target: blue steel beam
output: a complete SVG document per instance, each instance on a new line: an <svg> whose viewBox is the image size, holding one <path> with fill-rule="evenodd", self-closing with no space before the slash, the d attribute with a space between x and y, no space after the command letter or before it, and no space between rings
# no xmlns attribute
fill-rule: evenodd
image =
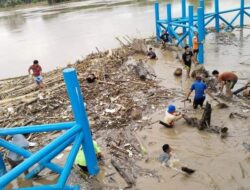
<svg viewBox="0 0 250 190"><path fill-rule="evenodd" d="M223 22L227 24L227 26L232 28L233 30L234 28L235 27L228 22L221 16L218 17L223 21Z"/></svg>
<svg viewBox="0 0 250 190"><path fill-rule="evenodd" d="M245 4L244 0L241 0L241 4L240 13L240 27L243 28L244 26L244 14L245 16L244 11L244 4Z"/></svg>
<svg viewBox="0 0 250 190"><path fill-rule="evenodd" d="M202 6L204 13L205 11L205 5L204 0L200 0L199 5L201 8Z"/></svg>
<svg viewBox="0 0 250 190"><path fill-rule="evenodd" d="M219 0L214 0L215 12L215 18L214 16L215 20L215 28L216 32L219 32L220 30L219 15Z"/></svg>
<svg viewBox="0 0 250 190"><path fill-rule="evenodd" d="M240 12L238 12L238 13L232 20L229 24L231 24L229 25L224 29L227 30L228 29L230 25L233 25L234 21L240 16Z"/></svg>
<svg viewBox="0 0 250 190"><path fill-rule="evenodd" d="M24 158L28 158L32 156L32 153L18 146L16 146L3 139L0 138L0 146L1 146L15 153L24 157ZM48 168L57 173L60 173L62 170L62 168L54 164L50 163L43 163L45 164L41 164Z"/></svg>
<svg viewBox="0 0 250 190"><path fill-rule="evenodd" d="M85 132L84 133L84 141L82 144L85 157L87 165L88 171L91 175L95 175L98 174L99 170L98 163L94 148L93 143L92 137L89 125L87 114L84 106L82 93L80 87L79 83L77 79L77 75L75 69L71 68L63 70L63 74L67 89L69 98L71 103L74 116L76 121L79 126L80 124L81 131Z"/></svg>
<svg viewBox="0 0 250 190"><path fill-rule="evenodd" d="M73 136L71 137L64 142L54 150L44 157L39 163L41 163L28 173L25 177L25 179L30 179L36 175L44 169L45 169L44 163L45 164L49 162L56 156L60 153L68 146L74 141L75 137L76 136Z"/></svg>
<svg viewBox="0 0 250 190"><path fill-rule="evenodd" d="M214 20L214 17L210 18L205 24L205 26L206 26Z"/></svg>
<svg viewBox="0 0 250 190"><path fill-rule="evenodd" d="M0 136L5 136L9 135L22 134L32 133L47 132L60 130L64 130L69 129L77 123L75 122L65 122L61 123L49 124L38 125L24 126L13 128L1 128L0 131Z"/></svg>
<svg viewBox="0 0 250 190"><path fill-rule="evenodd" d="M17 166L7 173L1 177L0 184L0 188L3 188L13 180L29 168L38 162L46 155L50 152L52 151L63 142L70 138L72 136L79 132L81 129L81 127L77 125L77 126L74 127L70 129L62 135L49 144L45 147L40 150L34 154Z"/></svg>
<svg viewBox="0 0 250 190"><path fill-rule="evenodd" d="M186 0L182 0L182 18L183 20L186 19ZM183 29L182 33L185 34L186 32L186 27L183 27ZM186 22L183 22L184 25L186 25Z"/></svg>
<svg viewBox="0 0 250 190"><path fill-rule="evenodd" d="M0 153L0 177L4 175L6 173L6 169L5 164L3 160L3 158L1 152Z"/></svg>
<svg viewBox="0 0 250 190"><path fill-rule="evenodd" d="M171 31L172 25L171 27L172 17L171 4L167 4L166 6L167 18L167 22L168 26L167 29L168 27L168 32L170 36L174 35L170 32L173 32Z"/></svg>
<svg viewBox="0 0 250 190"><path fill-rule="evenodd" d="M250 14L249 13L245 11L245 13L249 18L250 16Z"/></svg>
<svg viewBox="0 0 250 190"><path fill-rule="evenodd" d="M198 40L200 43L199 42L199 47L198 60L199 64L203 64L204 62L204 49L203 45L205 37L205 31L204 14L204 9L202 7L198 7L197 11L198 19Z"/></svg>
<svg viewBox="0 0 250 190"><path fill-rule="evenodd" d="M188 21L189 29L189 46L192 47L193 47L193 42L192 44L193 39L192 41L193 37L193 29L192 31L193 23L193 10L194 8L191 4L188 8L189 22Z"/></svg>
<svg viewBox="0 0 250 190"><path fill-rule="evenodd" d="M42 186L38 186L30 187L26 187L15 189L14 190L80 190L80 187L78 185L70 186L66 186L62 189L58 186L54 185L46 185Z"/></svg>
<svg viewBox="0 0 250 190"><path fill-rule="evenodd" d="M187 37L188 33L187 31L186 33L182 35L179 39L177 43L177 45L181 44L183 40ZM182 46L184 46L183 44Z"/></svg>
<svg viewBox="0 0 250 190"><path fill-rule="evenodd" d="M71 150L69 155L68 156L66 164L61 174L57 184L61 189L64 187L69 175L71 170L74 163L74 161L78 152L78 151L83 140L83 130L77 137L74 142Z"/></svg>
<svg viewBox="0 0 250 190"><path fill-rule="evenodd" d="M160 39L160 30L158 24L159 19L160 21L159 12L159 4L157 1L154 6L155 8L155 23L156 27L155 25L156 29L156 33L157 41L161 40Z"/></svg>

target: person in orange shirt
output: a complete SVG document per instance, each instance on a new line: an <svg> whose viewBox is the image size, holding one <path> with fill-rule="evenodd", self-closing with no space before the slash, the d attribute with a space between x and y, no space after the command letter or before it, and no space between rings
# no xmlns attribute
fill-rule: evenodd
<svg viewBox="0 0 250 190"><path fill-rule="evenodd" d="M199 46L198 37L198 33L196 32L194 32L193 43L193 54L195 59L197 60L197 56L199 51Z"/></svg>

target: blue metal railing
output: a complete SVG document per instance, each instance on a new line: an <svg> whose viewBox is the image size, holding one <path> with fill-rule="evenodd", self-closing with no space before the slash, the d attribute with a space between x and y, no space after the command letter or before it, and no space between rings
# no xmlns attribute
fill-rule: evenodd
<svg viewBox="0 0 250 190"><path fill-rule="evenodd" d="M239 25L242 29L244 26L244 16L246 15L250 18L250 13L247 12L250 8L245 6L244 0L240 0L240 7L235 9L220 11L219 8L219 0L214 0L214 13L204 13L205 7L204 0L200 0L199 6L197 10L197 15L193 14L194 7L191 5L189 5L188 10L188 18L186 15L186 0L182 0L182 7L181 17L177 18L172 18L171 4L167 4L166 7L167 15L167 19L160 19L159 10L159 4L157 1L155 4L155 14L156 32L157 40L160 40L161 29L166 29L171 36L176 38L176 45L181 45L182 47L185 45L184 41L188 36L188 43L191 48L192 46L192 39L194 34L194 30L198 32L198 41L201 42L199 45L198 61L200 64L204 63L204 58L203 43L205 39L205 33L206 35L205 27L215 20L215 31L218 32L220 31L220 20L227 25L223 30L228 30L229 28L233 29L235 28L234 23L236 19L240 17L240 21ZM237 13L232 20L228 21L220 15L229 13L233 13L235 12ZM182 34L178 34L176 31L180 28L182 28Z"/></svg>
<svg viewBox="0 0 250 190"><path fill-rule="evenodd" d="M36 133L43 132L48 132L58 130L68 130L65 132L46 146L34 154L7 141L1 138L0 139L0 146L5 148L22 156L26 159L20 164L8 172L6 172L5 166L1 154L0 155L0 190L4 189L8 184L30 168L36 164L39 164L35 168L28 173L25 178L29 179L40 172L44 169L47 168L60 175L56 184L52 185L38 186L33 187L19 188L19 190L23 189L26 190L45 190L56 189L60 190L65 189L73 190L80 189L78 185L72 186L68 186L66 182L68 178L76 156L80 146L82 146L86 160L88 171L92 176L99 172L98 164L94 149L91 133L86 112L84 105L82 94L75 69L74 68L64 69L63 74L69 98L71 103L75 121L62 123L27 126L5 129L0 127L0 136L4 136L18 134ZM73 144L64 167L58 165L51 162L54 158L68 146Z"/></svg>

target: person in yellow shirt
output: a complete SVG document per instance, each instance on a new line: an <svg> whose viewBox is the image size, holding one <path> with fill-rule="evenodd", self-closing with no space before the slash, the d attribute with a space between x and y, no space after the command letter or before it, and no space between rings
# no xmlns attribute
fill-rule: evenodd
<svg viewBox="0 0 250 190"><path fill-rule="evenodd" d="M196 32L194 32L193 43L193 51L194 57L197 61L197 56L199 52L199 46L198 37L198 33Z"/></svg>
<svg viewBox="0 0 250 190"><path fill-rule="evenodd" d="M75 164L79 167L80 167L82 171L87 172L88 172L85 156L83 151L82 147L81 147L78 152L75 160ZM96 141L93 140L93 143L96 155L98 160L100 161L103 157L102 152L101 154L101 150L99 146Z"/></svg>

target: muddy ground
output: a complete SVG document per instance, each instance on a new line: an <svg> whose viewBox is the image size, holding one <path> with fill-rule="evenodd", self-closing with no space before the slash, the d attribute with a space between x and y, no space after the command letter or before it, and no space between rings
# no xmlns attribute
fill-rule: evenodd
<svg viewBox="0 0 250 190"><path fill-rule="evenodd" d="M80 184L82 189L160 189L201 189L205 190L216 189L231 190L235 189L248 190L250 186L250 153L242 146L243 142L250 143L249 135L250 107L248 99L244 99L241 95L232 99L219 98L230 107L226 109L218 109L217 103L208 98L207 99L212 105L212 124L229 128L228 136L222 139L218 134L208 133L189 126L183 120L177 121L175 129L166 129L156 122L163 118L166 106L171 103L176 105L178 110L191 116L201 117L203 110L193 110L191 104L181 102L194 79L187 79L185 74L179 78L173 77L173 72L177 67L181 67L179 59L182 50L171 46L165 50L156 47L157 61L147 61L147 68L150 73L145 81L141 81L136 73L130 68L131 64L144 57L145 45L125 41L122 48L107 52L89 55L86 59L71 66L77 69L81 86L85 97L91 127L94 133L94 137L102 148L105 158L105 165L101 166L101 172L97 177L91 178L80 175L78 169L74 168L70 183ZM57 122L73 119L61 73L61 69L44 74L47 86L45 91L35 91L33 81L25 77L1 82L1 125L9 127L22 125ZM243 56L232 54L236 52L244 52L248 47L243 45L237 30L233 34L209 35L206 47L206 68L211 71L214 67L224 71L231 70L236 71L240 78L237 88L244 84L250 76L249 66L249 58L245 57L243 61L239 61ZM197 170L193 175L187 176L174 170L162 166L157 159L161 151L161 146L165 143L170 144L176 157L183 163ZM29 136L30 141L36 142L40 145L30 150L34 151L44 144L45 135L46 141L55 139L60 133L48 134ZM125 173L129 175L129 180L124 180L114 168L111 162L111 158L119 163ZM97 82L88 84L85 80L87 74L93 72L100 77ZM247 117L246 118L236 117L230 119L229 114L235 112ZM61 163L66 159L67 151L55 161ZM41 179L31 182L35 184L51 183L46 180ZM50 174L49 180L55 181L55 174ZM42 175L49 175L47 170ZM249 34L245 34L246 42ZM225 69L225 64L231 65ZM24 186L22 181L19 185ZM152 45L151 41L147 43Z"/></svg>

